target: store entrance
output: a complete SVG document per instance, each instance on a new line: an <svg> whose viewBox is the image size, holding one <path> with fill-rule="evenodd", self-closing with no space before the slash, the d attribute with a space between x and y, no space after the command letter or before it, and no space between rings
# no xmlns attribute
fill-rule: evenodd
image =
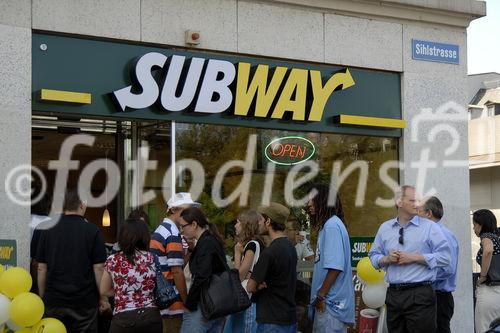
<svg viewBox="0 0 500 333"><path fill-rule="evenodd" d="M32 128L32 162L33 170L39 169L40 173L33 172L33 186L39 186L42 182L41 176L45 179L48 196L53 197L57 171L54 166L54 162L65 158L77 161L78 167L68 172L67 188L72 188L83 185L95 199L103 194L108 180L104 169L98 170L87 184L79 183L83 171L94 161L102 159L109 165L114 164L120 166L123 160L123 137L126 133L126 124L118 124L114 121L91 119L63 119L55 117L39 116L33 115ZM101 230L106 243L112 243L116 241L118 222L123 216L121 205L122 190L114 197L109 196L109 202L100 206L88 206L85 217L89 222L98 226ZM85 134L95 138L92 146L81 144L75 146L68 157L60 156L62 146L75 134ZM103 226L103 213L107 207L110 215L110 226Z"/></svg>

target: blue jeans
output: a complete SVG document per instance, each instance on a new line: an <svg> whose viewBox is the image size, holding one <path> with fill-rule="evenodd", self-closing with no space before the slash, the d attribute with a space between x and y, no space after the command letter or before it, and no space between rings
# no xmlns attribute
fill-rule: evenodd
<svg viewBox="0 0 500 333"><path fill-rule="evenodd" d="M313 333L347 333L347 325L336 318L326 310L322 313L318 312L320 311L315 311L315 314L313 326Z"/></svg>
<svg viewBox="0 0 500 333"><path fill-rule="evenodd" d="M288 325L284 325L259 323L257 325L257 333L296 333L297 331L297 324Z"/></svg>
<svg viewBox="0 0 500 333"><path fill-rule="evenodd" d="M252 303L251 307L246 310L229 316L224 328L224 333L256 333L257 329L256 316L256 304Z"/></svg>
<svg viewBox="0 0 500 333"><path fill-rule="evenodd" d="M203 316L200 309L192 312L186 310L183 315L183 320L182 324L181 333L222 333L225 318L221 318L208 321Z"/></svg>

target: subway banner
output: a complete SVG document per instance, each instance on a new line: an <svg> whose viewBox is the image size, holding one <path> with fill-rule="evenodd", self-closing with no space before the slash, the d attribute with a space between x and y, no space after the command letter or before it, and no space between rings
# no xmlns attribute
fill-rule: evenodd
<svg viewBox="0 0 500 333"><path fill-rule="evenodd" d="M17 266L17 245L16 240L12 240L0 239L0 266L4 266L4 268L14 267Z"/></svg>
<svg viewBox="0 0 500 333"><path fill-rule="evenodd" d="M83 117L102 117L126 120L173 120L181 122L205 123L317 132L331 132L399 137L404 126L401 116L400 74L343 66L307 63L211 52L162 47L154 45L136 44L41 34L33 34L32 42L33 80L33 111L38 113L71 114Z"/></svg>
<svg viewBox="0 0 500 333"><path fill-rule="evenodd" d="M356 268L358 263L362 258L367 257L375 238L373 237L350 237L351 253L351 267Z"/></svg>

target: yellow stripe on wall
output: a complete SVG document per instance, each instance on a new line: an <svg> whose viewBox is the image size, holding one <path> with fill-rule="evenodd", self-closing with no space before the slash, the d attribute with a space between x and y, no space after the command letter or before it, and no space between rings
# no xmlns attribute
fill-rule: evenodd
<svg viewBox="0 0 500 333"><path fill-rule="evenodd" d="M367 126L374 127L397 128L402 129L406 127L406 120L388 118L368 117L364 116L342 115L342 114L335 118L337 123L343 125L350 125Z"/></svg>
<svg viewBox="0 0 500 333"><path fill-rule="evenodd" d="M66 102L80 104L91 104L91 93L85 93L65 91L57 90L45 89L41 89L40 98L43 101L47 101Z"/></svg>

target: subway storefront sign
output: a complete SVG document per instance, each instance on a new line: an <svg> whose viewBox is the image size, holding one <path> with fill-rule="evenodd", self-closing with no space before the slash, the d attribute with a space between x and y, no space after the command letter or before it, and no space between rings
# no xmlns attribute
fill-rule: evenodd
<svg viewBox="0 0 500 333"><path fill-rule="evenodd" d="M73 114L120 119L157 120L172 120L191 123L205 123L316 132L330 132L399 137L404 126L401 115L400 74L341 66L315 64L229 54L196 51L106 40L95 40L43 34L33 34L33 111L61 114Z"/></svg>

